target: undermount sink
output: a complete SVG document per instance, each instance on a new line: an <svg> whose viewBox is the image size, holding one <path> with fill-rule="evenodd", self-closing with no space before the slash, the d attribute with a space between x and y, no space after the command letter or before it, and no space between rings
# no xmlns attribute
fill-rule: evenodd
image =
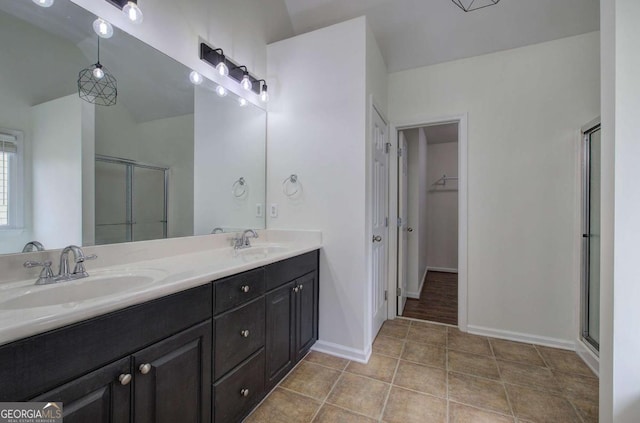
<svg viewBox="0 0 640 423"><path fill-rule="evenodd" d="M164 272L155 271L112 272L106 271L82 279L41 286L31 285L16 292L12 297L0 302L0 309L23 309L72 304L126 292L152 285L161 278Z"/></svg>

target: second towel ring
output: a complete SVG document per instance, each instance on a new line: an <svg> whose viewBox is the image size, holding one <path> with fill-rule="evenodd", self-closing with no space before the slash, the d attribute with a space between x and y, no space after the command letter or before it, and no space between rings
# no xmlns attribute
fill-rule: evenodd
<svg viewBox="0 0 640 423"><path fill-rule="evenodd" d="M246 181L244 177L241 177L233 183L232 187L232 191L233 195L237 198L241 197L246 193L247 187Z"/></svg>
<svg viewBox="0 0 640 423"><path fill-rule="evenodd" d="M293 196L298 193L299 189L299 185L298 176L295 174L291 174L289 177L285 178L282 184L283 186L283 191L286 196L289 197ZM290 185L293 185L295 189L292 191L288 190Z"/></svg>

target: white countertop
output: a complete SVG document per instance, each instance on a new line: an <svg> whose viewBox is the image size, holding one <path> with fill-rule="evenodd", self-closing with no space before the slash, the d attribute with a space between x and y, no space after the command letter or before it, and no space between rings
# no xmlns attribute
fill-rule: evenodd
<svg viewBox="0 0 640 423"><path fill-rule="evenodd" d="M309 236L269 236L268 243L254 242L250 252L238 254L229 246L222 247L219 242L213 244L211 249L202 250L202 241L197 245L200 251L184 252L174 255L159 254L160 258L156 258L120 265L100 267L94 262L87 263L87 269L91 277L74 281L42 286L34 286L35 279L0 283L0 345L121 309L209 283L209 282L319 249L322 245L320 232L308 232ZM18 308L11 308L2 304L26 293L41 290L52 290L67 285L91 282L99 286L101 277L110 274L141 274L152 275L153 283L131 288L127 288L112 294L67 303ZM273 251L266 252L265 246L276 246ZM100 247L93 247L92 251L99 251Z"/></svg>

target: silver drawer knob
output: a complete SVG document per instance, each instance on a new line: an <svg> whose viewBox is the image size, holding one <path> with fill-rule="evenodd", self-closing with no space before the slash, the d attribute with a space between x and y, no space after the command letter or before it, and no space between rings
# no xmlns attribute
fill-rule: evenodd
<svg viewBox="0 0 640 423"><path fill-rule="evenodd" d="M244 293L248 293L250 291L250 287L248 285L244 285L241 287L241 291Z"/></svg>
<svg viewBox="0 0 640 423"><path fill-rule="evenodd" d="M248 397L249 395L249 389L245 388L242 388L240 392L241 396Z"/></svg>
<svg viewBox="0 0 640 423"><path fill-rule="evenodd" d="M302 291L303 290L303 286L301 283L299 286L299 290Z"/></svg>
<svg viewBox="0 0 640 423"><path fill-rule="evenodd" d="M126 385L130 383L132 379L132 375L130 374L121 374L118 378L119 381L121 385Z"/></svg>
<svg viewBox="0 0 640 423"><path fill-rule="evenodd" d="M140 365L139 369L140 373L144 375L148 374L151 370L152 366L149 364L148 363Z"/></svg>
<svg viewBox="0 0 640 423"><path fill-rule="evenodd" d="M242 330L241 332L241 336L246 338L249 337L249 332L250 334L249 330Z"/></svg>
<svg viewBox="0 0 640 423"><path fill-rule="evenodd" d="M299 286L297 286L293 288L293 291L296 293L300 292L299 291Z"/></svg>

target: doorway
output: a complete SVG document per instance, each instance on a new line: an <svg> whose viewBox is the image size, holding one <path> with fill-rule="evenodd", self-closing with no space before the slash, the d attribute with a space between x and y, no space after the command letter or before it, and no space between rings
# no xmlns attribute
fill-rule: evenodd
<svg viewBox="0 0 640 423"><path fill-rule="evenodd" d="M466 331L467 319L467 187L466 183L467 141L466 114L453 117L396 126L398 153L397 169L392 169L392 191L391 206L396 209L398 219L396 248L391 250L392 289L397 290L398 301L389 310L390 318L399 317L418 319L458 326L461 330Z"/></svg>
<svg viewBox="0 0 640 423"><path fill-rule="evenodd" d="M582 313L581 326L582 338L597 354L599 350L600 330L599 326L600 314L600 230L601 190L600 186L601 164L601 131L599 119L583 128L583 166L582 181L583 189L582 214L583 218L582 249L582 282L581 305Z"/></svg>

